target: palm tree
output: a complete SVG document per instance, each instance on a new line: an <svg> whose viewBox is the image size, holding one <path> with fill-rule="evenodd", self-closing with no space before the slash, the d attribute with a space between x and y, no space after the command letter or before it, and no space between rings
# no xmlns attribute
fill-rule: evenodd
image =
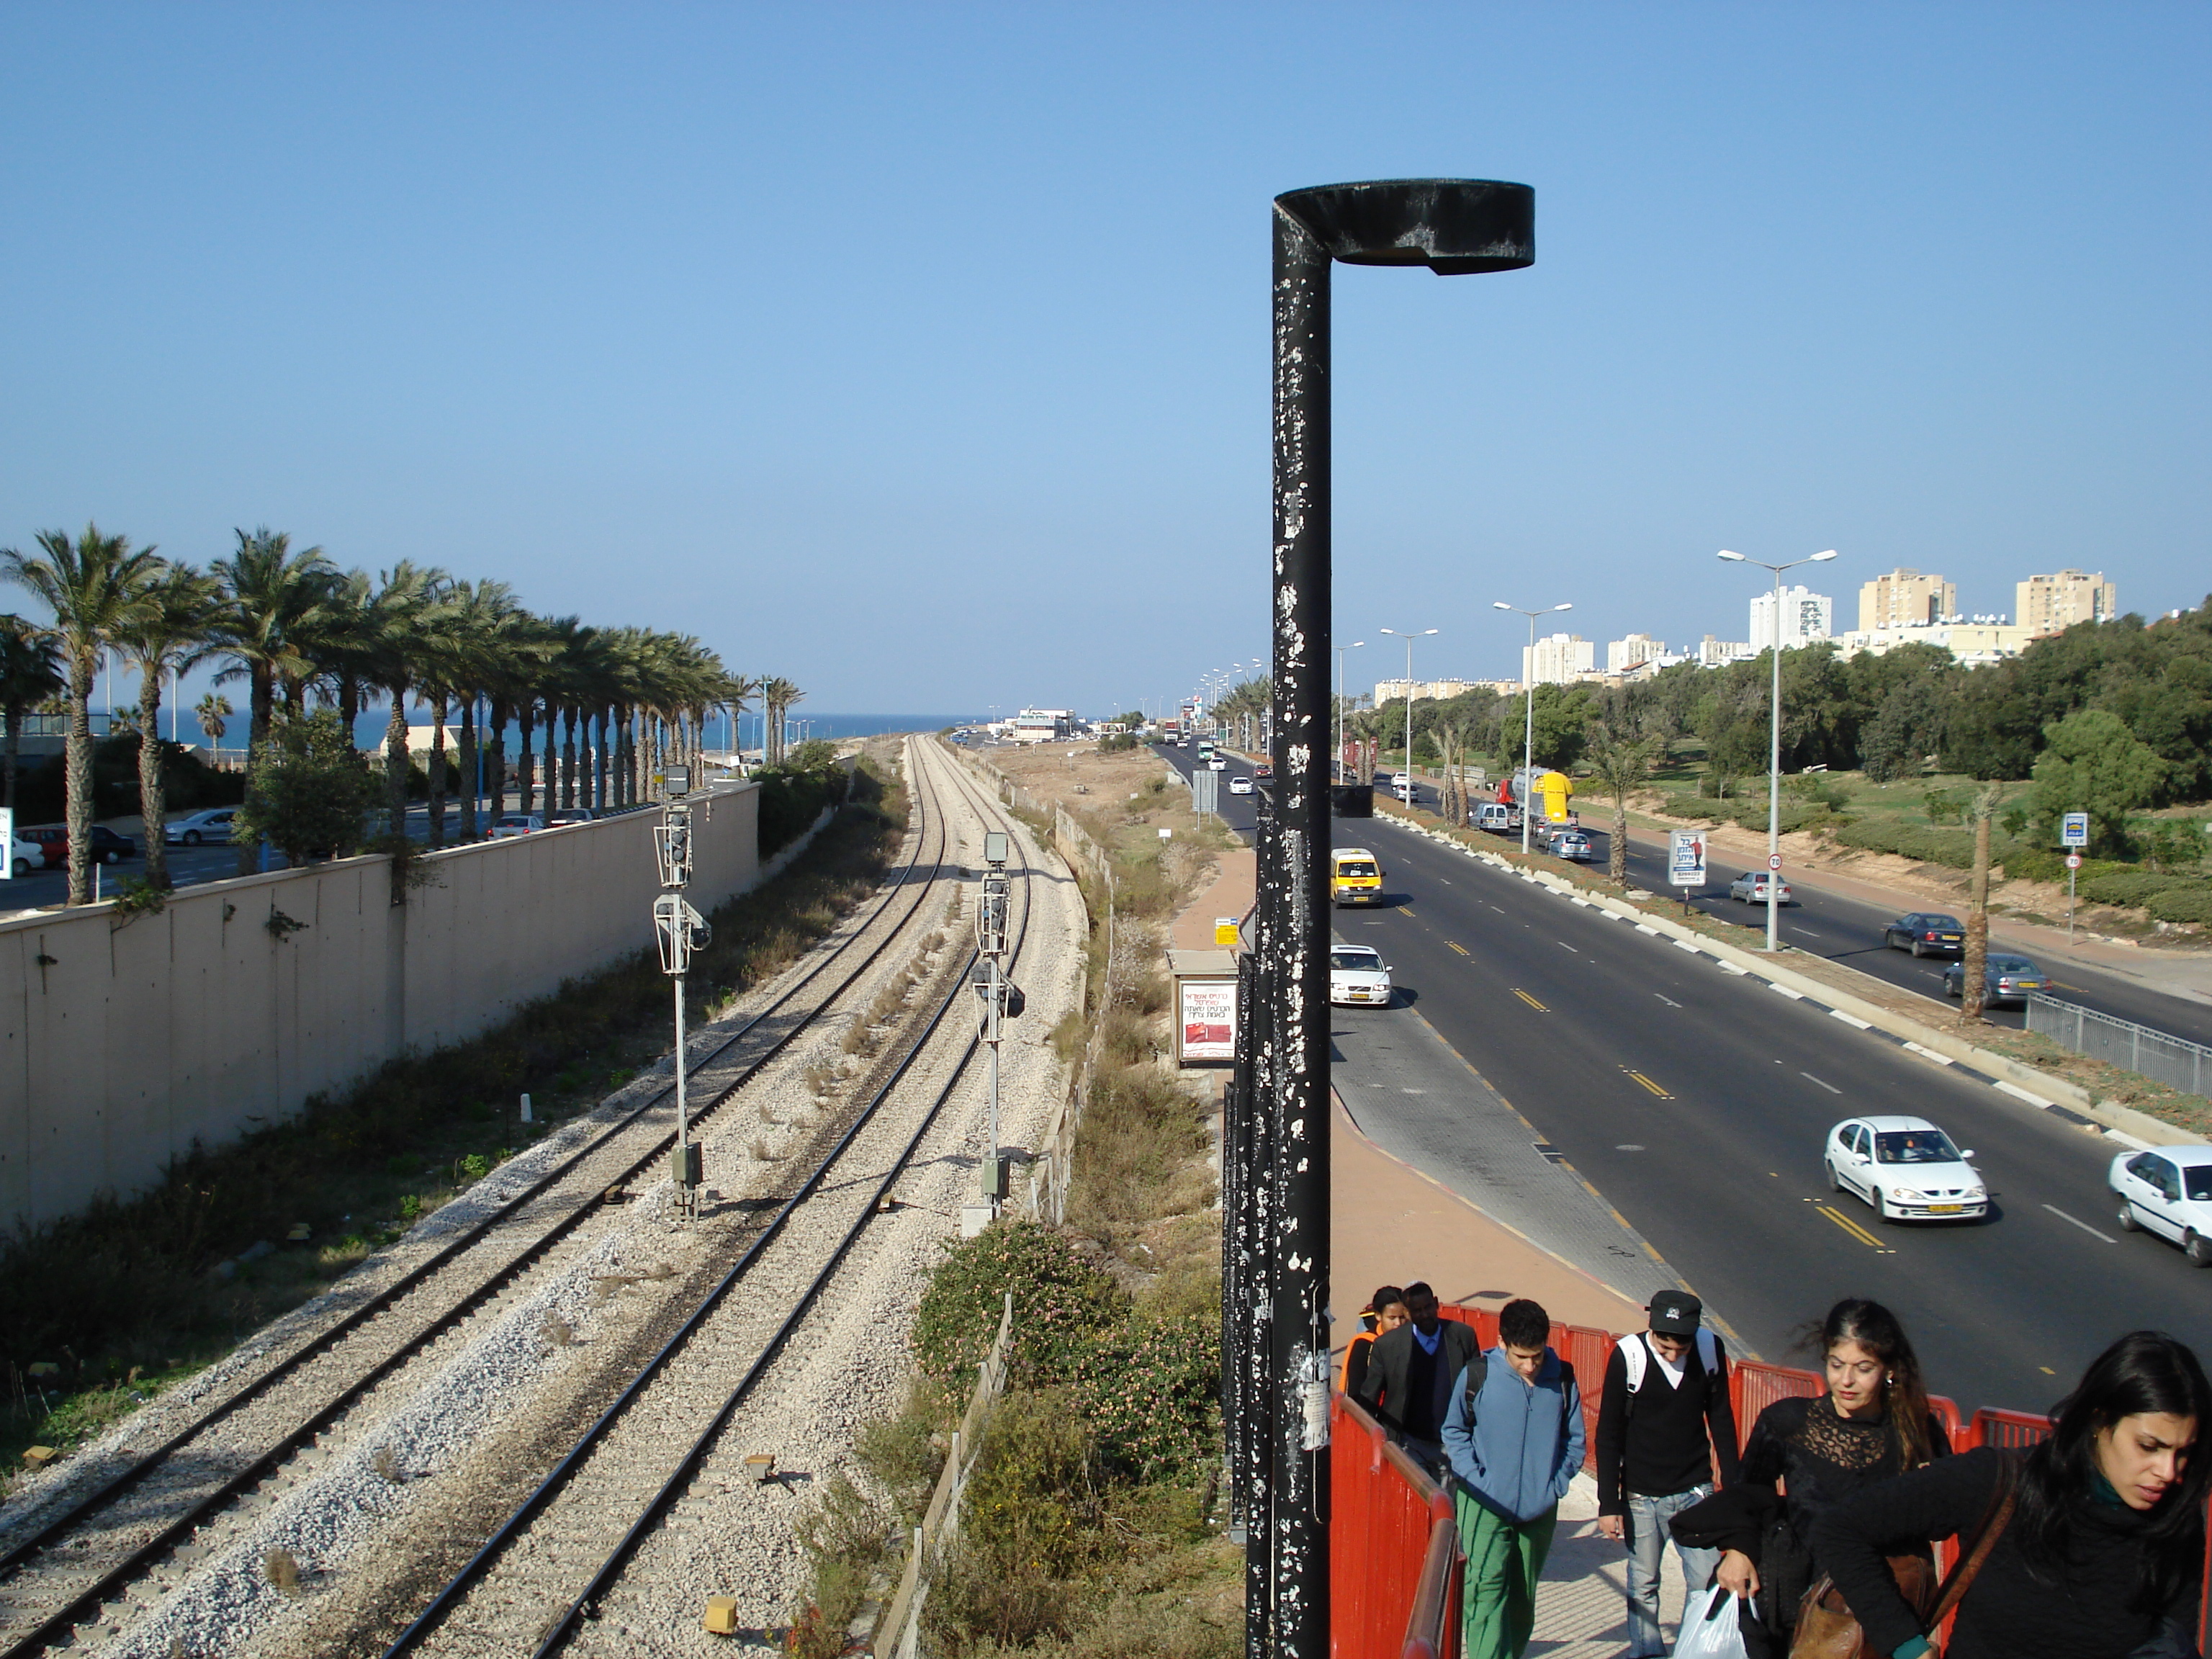
<svg viewBox="0 0 2212 1659"><path fill-rule="evenodd" d="M115 631L115 639L141 676L137 714L141 815L145 834L146 881L162 890L170 885L166 866L164 766L166 755L158 736L162 674L184 672L222 648L206 638L221 596L213 579L185 565L171 564L148 590L144 610Z"/></svg>
<svg viewBox="0 0 2212 1659"><path fill-rule="evenodd" d="M369 653L374 682L383 687L391 701L385 741L389 833L395 838L404 836L410 766L406 708L409 696L423 671L432 630L440 623L448 579L442 571L402 560L382 576L371 605L373 633Z"/></svg>
<svg viewBox="0 0 2212 1659"><path fill-rule="evenodd" d="M219 749L221 738L227 733L227 718L235 712L228 697L218 693L210 692L203 696L195 708L197 721L211 750Z"/></svg>
<svg viewBox="0 0 2212 1659"><path fill-rule="evenodd" d="M1624 737L1610 726L1601 721L1592 726L1585 756L1594 781L1613 802L1613 815L1608 849L1608 879L1624 886L1627 878L1628 830L1626 799L1644 781L1662 745L1656 738Z"/></svg>
<svg viewBox="0 0 2212 1659"><path fill-rule="evenodd" d="M288 535L261 527L251 533L238 529L234 553L211 568L222 587L222 600L209 636L234 663L217 680L245 678L249 684L248 787L252 788L252 763L269 738L278 686L303 685L318 666L308 653L311 644L327 634L333 592L342 578L319 546L292 553ZM252 873L257 862L258 847L246 841L238 847L238 872Z"/></svg>
<svg viewBox="0 0 2212 1659"><path fill-rule="evenodd" d="M23 714L61 691L64 683L55 647L35 627L14 614L0 614L0 716L4 716L4 781L0 783L0 806L14 810Z"/></svg>
<svg viewBox="0 0 2212 1659"><path fill-rule="evenodd" d="M27 556L15 550L0 550L0 577L28 588L52 611L54 621L41 631L58 646L65 669L68 726L65 755L69 906L82 905L90 898L90 835L94 818L92 750L88 704L100 652L137 619L148 603L146 594L165 567L151 547L132 551L126 537L102 535L91 523L75 542L63 531L37 532L44 556Z"/></svg>
<svg viewBox="0 0 2212 1659"><path fill-rule="evenodd" d="M766 718L766 744L769 750L763 759L767 765L781 765L785 753L784 724L790 709L803 701L805 694L794 684L779 676L764 679L760 685Z"/></svg>

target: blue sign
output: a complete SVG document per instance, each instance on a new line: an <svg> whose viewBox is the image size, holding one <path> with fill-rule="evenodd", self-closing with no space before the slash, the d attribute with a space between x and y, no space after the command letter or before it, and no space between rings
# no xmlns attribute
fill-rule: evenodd
<svg viewBox="0 0 2212 1659"><path fill-rule="evenodd" d="M2061 846L2069 848L2085 848L2089 843L2089 815L2085 812L2069 812L2061 816Z"/></svg>

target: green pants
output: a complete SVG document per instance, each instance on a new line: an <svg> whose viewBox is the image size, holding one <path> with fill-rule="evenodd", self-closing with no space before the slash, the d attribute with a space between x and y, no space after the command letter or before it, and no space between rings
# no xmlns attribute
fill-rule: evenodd
<svg viewBox="0 0 2212 1659"><path fill-rule="evenodd" d="M1510 1522L1459 1491L1455 1495L1459 1543L1466 1561L1462 1595L1462 1659L1520 1659L1533 1633L1536 1589L1555 1529L1556 1506L1532 1521Z"/></svg>

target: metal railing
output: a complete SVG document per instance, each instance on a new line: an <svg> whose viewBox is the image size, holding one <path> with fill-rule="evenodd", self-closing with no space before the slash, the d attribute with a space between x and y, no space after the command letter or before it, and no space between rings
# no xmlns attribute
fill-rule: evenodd
<svg viewBox="0 0 2212 1659"><path fill-rule="evenodd" d="M2203 1096L2212 1088L2212 1048L2036 992L2027 998L2027 1026L2029 1030L2047 1036L2068 1048L2191 1094Z"/></svg>

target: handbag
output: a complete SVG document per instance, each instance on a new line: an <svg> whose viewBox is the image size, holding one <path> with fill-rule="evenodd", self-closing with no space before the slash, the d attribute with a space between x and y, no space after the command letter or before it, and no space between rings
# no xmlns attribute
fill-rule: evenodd
<svg viewBox="0 0 2212 1659"><path fill-rule="evenodd" d="M1999 1482L1977 1530L1975 1540L1937 1589L1933 1584L1932 1563L1922 1556L1892 1556L1886 1559L1901 1595L1911 1606L1926 1630L1935 1632L1958 1607L2010 1519L2017 1499L2018 1463L2013 1456L2001 1459ZM1858 1621L1828 1576L1823 1574L1806 1593L1790 1650L1790 1659L1886 1659L1867 1645Z"/></svg>

